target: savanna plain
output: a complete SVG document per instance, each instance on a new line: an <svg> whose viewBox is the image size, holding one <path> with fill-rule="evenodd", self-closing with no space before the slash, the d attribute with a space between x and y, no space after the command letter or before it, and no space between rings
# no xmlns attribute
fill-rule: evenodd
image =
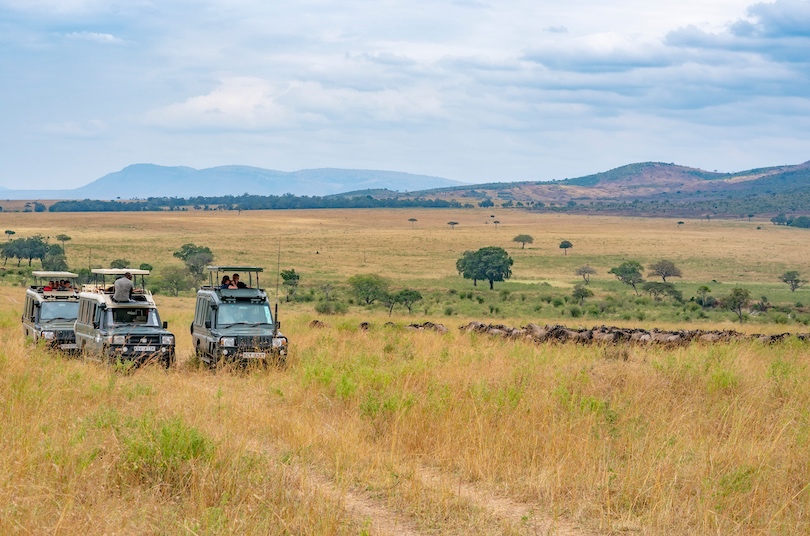
<svg viewBox="0 0 810 536"><path fill-rule="evenodd" d="M808 231L755 221L650 219L544 214L502 209L414 210L278 211L205 211L125 214L0 213L1 225L21 236L67 234L66 255L71 269L107 266L114 258L152 264L156 271L183 264L171 255L187 242L210 247L219 265L263 265L262 286L275 297L278 269L295 269L301 277L296 299L287 302L283 285L278 292L282 330L291 342L286 367L207 369L194 359L189 332L194 306L194 292L155 296L162 316L177 337L178 364L168 371L150 365L130 372L55 354L23 340L19 323L26 279L11 259L0 284L0 534L810 534L810 396L808 392L810 344L791 336L771 346L754 340L672 346L543 344L463 332L457 328L473 320L514 326L551 323L588 327L603 324L674 329L730 329L750 333L807 332L803 302L810 302L810 289L791 290L778 279L786 270L808 271ZM627 259L644 264L670 259L684 272L675 284L685 297L682 304L638 295L606 272ZM513 277L492 289L459 277L454 264L464 251L500 245L514 258ZM411 309L361 305L350 293L346 280L357 274L380 274L395 288L418 289L424 297ZM702 285L720 297L738 285L786 311L747 315L742 325L730 311L706 310L690 299ZM596 270L588 287L595 293L580 305L569 300L578 268L586 263ZM343 314L316 313L326 294L345 305ZM408 323L443 323L448 333L408 330ZM524 248L511 240L522 233L535 239ZM566 251L557 247L565 239L574 245Z"/></svg>

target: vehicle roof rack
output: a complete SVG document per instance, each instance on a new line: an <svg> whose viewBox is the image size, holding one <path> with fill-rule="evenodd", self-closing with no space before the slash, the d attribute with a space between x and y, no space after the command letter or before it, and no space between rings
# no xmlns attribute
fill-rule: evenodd
<svg viewBox="0 0 810 536"><path fill-rule="evenodd" d="M100 269L92 269L91 273L95 274L104 275L123 275L129 273L134 276L135 275L150 275L150 271L146 270L130 268L110 268L106 269L102 268Z"/></svg>
<svg viewBox="0 0 810 536"><path fill-rule="evenodd" d="M206 270L213 272L240 272L238 271L247 272L263 272L263 267L247 266L231 266L206 266Z"/></svg>
<svg viewBox="0 0 810 536"><path fill-rule="evenodd" d="M45 279L64 279L77 278L80 276L75 273L64 271L43 271L39 270L31 272L33 276Z"/></svg>

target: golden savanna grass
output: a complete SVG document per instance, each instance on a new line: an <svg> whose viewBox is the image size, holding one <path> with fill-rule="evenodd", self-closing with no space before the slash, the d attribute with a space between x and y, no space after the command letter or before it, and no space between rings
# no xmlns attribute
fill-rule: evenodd
<svg viewBox="0 0 810 536"><path fill-rule="evenodd" d="M794 534L810 532L808 347L795 339L771 347L755 342L687 346L682 348L544 345L494 339L454 329L466 318L395 315L396 324L429 319L449 326L445 335L382 326L389 317L368 310L325 319L329 327L311 330L312 304L282 305L283 328L293 344L286 369L207 371L192 363L188 330L194 299L158 297L163 316L177 335L180 361L175 371L149 367L128 374L51 354L23 342L18 325L22 288L3 285L0 289L0 533L177 534L582 534L605 533L672 534ZM4 214L4 225L22 235L67 233L71 266L92 251L95 264L121 257L162 267L173 262L170 254L186 241L211 246L220 262L263 265L273 273L279 236L282 241L282 263L317 281L339 281L356 273L375 272L419 287L451 280L459 252L487 245L505 245L515 257L515 278L569 285L572 268L588 262L604 271L618 258L673 258L693 280L766 281L788 268L800 270L808 249L796 231L747 222L689 221L679 230L675 221L537 215L499 211L497 229L486 212L421 210L98 215ZM521 232L536 237L525 251L508 241ZM567 257L556 247L563 238L575 243ZM357 329L362 320L372 320L370 331ZM446 221L461 222L452 231Z"/></svg>

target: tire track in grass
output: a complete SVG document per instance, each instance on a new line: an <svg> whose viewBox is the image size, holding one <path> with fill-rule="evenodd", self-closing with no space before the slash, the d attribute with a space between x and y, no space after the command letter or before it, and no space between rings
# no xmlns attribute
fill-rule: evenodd
<svg viewBox="0 0 810 536"><path fill-rule="evenodd" d="M331 479L312 467L290 461L286 464L294 471L303 476L302 481L309 483L318 493L343 506L344 510L360 525L369 530L369 534L391 536L428 536L416 528L410 519L393 511L381 502L366 495L340 486ZM272 447L252 443L249 448L253 451L277 457L278 453Z"/></svg>
<svg viewBox="0 0 810 536"><path fill-rule="evenodd" d="M422 466L416 468L414 475L424 486L448 491L482 509L499 519L515 526L525 528L529 534L564 536L593 536L600 533L589 531L577 526L574 522L540 514L536 505L516 501L507 497L496 495L490 492L479 488L454 476L444 474L432 468Z"/></svg>

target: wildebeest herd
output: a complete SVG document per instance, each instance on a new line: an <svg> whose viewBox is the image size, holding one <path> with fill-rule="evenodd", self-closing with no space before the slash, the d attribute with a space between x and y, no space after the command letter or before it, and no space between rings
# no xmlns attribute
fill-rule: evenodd
<svg viewBox="0 0 810 536"><path fill-rule="evenodd" d="M755 340L769 344L786 340L793 336L802 341L810 341L810 333L747 334L731 330L668 330L615 327L601 325L589 329L581 328L572 328L557 324L541 326L532 322L522 327L512 327L500 324L489 324L473 321L460 327L460 331L477 333L514 340L530 340L537 343L558 342L569 342L585 344L612 344L616 343L681 345L695 342L710 343ZM405 326L405 329L419 331L433 331L445 334L448 330L445 326L428 321L420 324L416 323ZM313 320L309 327L318 328L327 327L324 323L318 320ZM370 329L371 323L364 322L359 325L362 330ZM385 326L395 326L389 322Z"/></svg>

